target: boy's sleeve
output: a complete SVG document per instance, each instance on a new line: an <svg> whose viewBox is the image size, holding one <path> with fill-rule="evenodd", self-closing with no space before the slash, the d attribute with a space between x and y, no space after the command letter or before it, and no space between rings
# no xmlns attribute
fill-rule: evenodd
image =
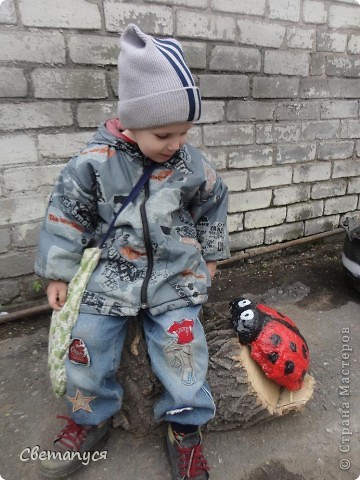
<svg viewBox="0 0 360 480"><path fill-rule="evenodd" d="M73 277L79 266L83 251L92 241L97 223L97 202L94 193L94 186L93 176L90 169L83 169L79 172L73 166L72 160L61 173L52 192L40 233L39 247L35 265L35 273L44 278L69 282Z"/></svg>
<svg viewBox="0 0 360 480"><path fill-rule="evenodd" d="M198 240L201 246L202 254L206 261L215 261L225 259L230 256L229 241L226 222L227 217L228 199L228 190L221 178L216 172L210 164L203 160L205 172L205 179L192 203L191 211L197 232Z"/></svg>

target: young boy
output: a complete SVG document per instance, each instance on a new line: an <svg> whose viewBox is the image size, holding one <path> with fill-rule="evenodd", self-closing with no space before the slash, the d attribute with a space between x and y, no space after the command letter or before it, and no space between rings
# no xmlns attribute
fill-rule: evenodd
<svg viewBox="0 0 360 480"><path fill-rule="evenodd" d="M216 270L216 260L227 258L229 249L226 229L227 189L213 168L199 152L186 142L188 131L201 114L201 101L199 91L185 62L180 44L174 39L158 39L145 34L136 25L129 25L121 37L121 51L119 57L119 119L110 120L100 127L91 143L66 165L60 176L53 191L40 236L40 244L36 267L37 274L50 280L47 292L50 306L55 310L61 309L66 299L67 285L77 271L84 248L99 243L114 216L149 162L156 162L156 167L144 188L119 216L85 291L66 360L67 388L66 397L71 417L54 442L53 450L83 452L97 449L108 433L111 417L120 410L123 393L116 376L126 332L128 317L143 312L143 326L152 368L164 387L164 393L154 407L155 419L169 422L167 444L175 480L192 479L201 480L209 478L208 467L202 453L200 427L215 416L215 406L206 381L208 354L205 336L198 315ZM41 461L41 472L50 477L62 476L72 472L82 464L77 461L60 458Z"/></svg>

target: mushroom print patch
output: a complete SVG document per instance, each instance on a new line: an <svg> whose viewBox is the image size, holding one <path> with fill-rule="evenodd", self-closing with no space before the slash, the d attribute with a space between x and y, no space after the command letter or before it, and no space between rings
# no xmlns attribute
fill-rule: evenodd
<svg viewBox="0 0 360 480"><path fill-rule="evenodd" d="M193 366L192 358L191 343L194 339L193 330L194 320L190 319L184 319L179 322L175 322L169 327L167 331L174 336L174 340L164 349L171 367L178 369L181 373L181 382L186 385L192 385L196 382Z"/></svg>

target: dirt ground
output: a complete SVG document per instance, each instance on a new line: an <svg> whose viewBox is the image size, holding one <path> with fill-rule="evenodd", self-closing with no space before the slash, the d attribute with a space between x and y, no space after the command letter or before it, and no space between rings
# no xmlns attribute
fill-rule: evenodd
<svg viewBox="0 0 360 480"><path fill-rule="evenodd" d="M206 433L203 446L211 468L211 480L357 480L360 475L360 380L358 372L360 333L360 294L350 287L340 261L342 240L308 246L301 249L279 253L271 257L260 257L250 263L237 263L219 270L211 290L209 302L223 302L242 295L248 295L277 309L293 318L309 344L311 356L311 372L316 381L314 395L302 413L290 414L245 430ZM1 431L0 444L0 478L7 480L23 479L38 480L37 461L29 458L29 451L38 444L42 450L61 425L55 416L64 413L63 402L52 396L46 368L48 316L0 325L0 406ZM109 479L132 480L171 480L162 438L151 436L140 439L117 428L106 445L107 460L94 461L75 475L78 480L105 480ZM350 384L349 392L339 387Z"/></svg>

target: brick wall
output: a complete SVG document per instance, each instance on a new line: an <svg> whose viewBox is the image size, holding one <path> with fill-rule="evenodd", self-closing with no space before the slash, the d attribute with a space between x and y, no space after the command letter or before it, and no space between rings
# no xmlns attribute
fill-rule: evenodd
<svg viewBox="0 0 360 480"><path fill-rule="evenodd" d="M130 21L136 23L151 34L177 36L183 43L187 60L197 77L203 96L203 117L191 132L191 141L206 152L221 173L230 190L229 222L232 250L241 250L310 235L337 227L343 215L359 215L360 173L360 0L60 0L2 0L0 7L0 303L35 298L38 290L32 271L39 227L51 187L62 166L91 136L98 123L116 113L118 35Z"/></svg>

